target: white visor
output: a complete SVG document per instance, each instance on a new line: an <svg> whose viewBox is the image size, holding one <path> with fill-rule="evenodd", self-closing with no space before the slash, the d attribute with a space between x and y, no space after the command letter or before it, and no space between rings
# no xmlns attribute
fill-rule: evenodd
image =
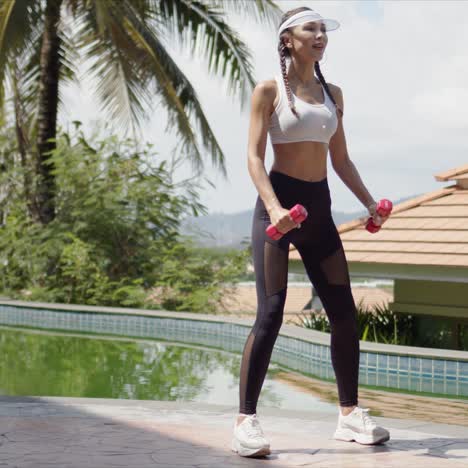
<svg viewBox="0 0 468 468"><path fill-rule="evenodd" d="M327 32L336 29L340 26L339 22L333 19L327 19L323 18L320 14L312 10L306 10L297 13L289 18L280 25L278 32L278 38L284 30L288 28L302 24L308 22L320 22L325 24Z"/></svg>

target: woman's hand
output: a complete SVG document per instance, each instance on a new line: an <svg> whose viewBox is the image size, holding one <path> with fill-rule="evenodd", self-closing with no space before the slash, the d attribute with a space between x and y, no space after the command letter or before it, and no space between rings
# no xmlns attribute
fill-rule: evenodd
<svg viewBox="0 0 468 468"><path fill-rule="evenodd" d="M368 210L371 217L372 216L374 224L378 225L382 225L387 221L390 216L390 214L386 216L382 216L377 213L376 210L377 202L376 204L375 202L368 206Z"/></svg>
<svg viewBox="0 0 468 468"><path fill-rule="evenodd" d="M277 207L272 209L269 213L271 223L275 226L277 230L284 234L285 234L289 231L294 228L300 228L302 224L296 223L290 215L288 210L281 207Z"/></svg>

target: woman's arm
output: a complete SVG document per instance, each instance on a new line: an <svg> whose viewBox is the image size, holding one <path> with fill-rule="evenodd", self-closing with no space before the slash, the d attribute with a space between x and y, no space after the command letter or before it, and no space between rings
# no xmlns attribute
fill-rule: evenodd
<svg viewBox="0 0 468 468"><path fill-rule="evenodd" d="M297 226L290 216L289 211L283 208L277 198L264 165L266 144L270 117L273 110L273 103L276 96L276 86L273 80L258 83L254 89L252 94L248 146L248 167L249 173L270 217L272 224L276 226L279 231L284 233Z"/></svg>
<svg viewBox="0 0 468 468"><path fill-rule="evenodd" d="M338 175L345 184L355 195L368 210L377 222L381 223L385 222L388 217L379 217L375 214L376 202L365 186L354 164L351 160L348 153L343 124L343 118L338 117L338 126L336 131L330 140L329 149L333 168ZM338 106L344 111L344 102L342 90L338 86L328 84Z"/></svg>
<svg viewBox="0 0 468 468"><path fill-rule="evenodd" d="M251 108L249 132L248 143L248 170L259 195L263 201L266 208L269 212L273 209L281 206L276 196L267 173L264 165L266 148L268 127L271 111L276 94L276 91L266 82L262 82L257 84L253 91L251 99Z"/></svg>

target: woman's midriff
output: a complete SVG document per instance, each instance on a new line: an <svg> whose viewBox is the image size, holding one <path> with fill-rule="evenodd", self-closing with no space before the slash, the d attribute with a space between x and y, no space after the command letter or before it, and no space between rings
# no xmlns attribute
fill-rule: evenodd
<svg viewBox="0 0 468 468"><path fill-rule="evenodd" d="M309 181L318 181L327 177L327 164L328 144L320 142L297 142L282 144L273 144L274 156L274 160L271 169L301 179Z"/></svg>

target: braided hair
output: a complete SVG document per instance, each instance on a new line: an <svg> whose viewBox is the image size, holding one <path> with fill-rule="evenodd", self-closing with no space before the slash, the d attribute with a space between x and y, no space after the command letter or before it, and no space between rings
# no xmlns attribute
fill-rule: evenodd
<svg viewBox="0 0 468 468"><path fill-rule="evenodd" d="M283 33L289 30L289 28L284 30L279 39L278 50L282 75L287 95L289 107L295 116L299 117L295 106L292 101L292 95L287 74L286 58L291 58L290 52L283 42ZM343 111L337 104L333 96L330 91L328 86L322 73L318 61L315 61L314 68L317 76L331 100L334 104L341 118L343 115ZM311 10L313 9L306 7L299 7L285 12L281 19L280 26L290 17L295 14L302 11Z"/></svg>

